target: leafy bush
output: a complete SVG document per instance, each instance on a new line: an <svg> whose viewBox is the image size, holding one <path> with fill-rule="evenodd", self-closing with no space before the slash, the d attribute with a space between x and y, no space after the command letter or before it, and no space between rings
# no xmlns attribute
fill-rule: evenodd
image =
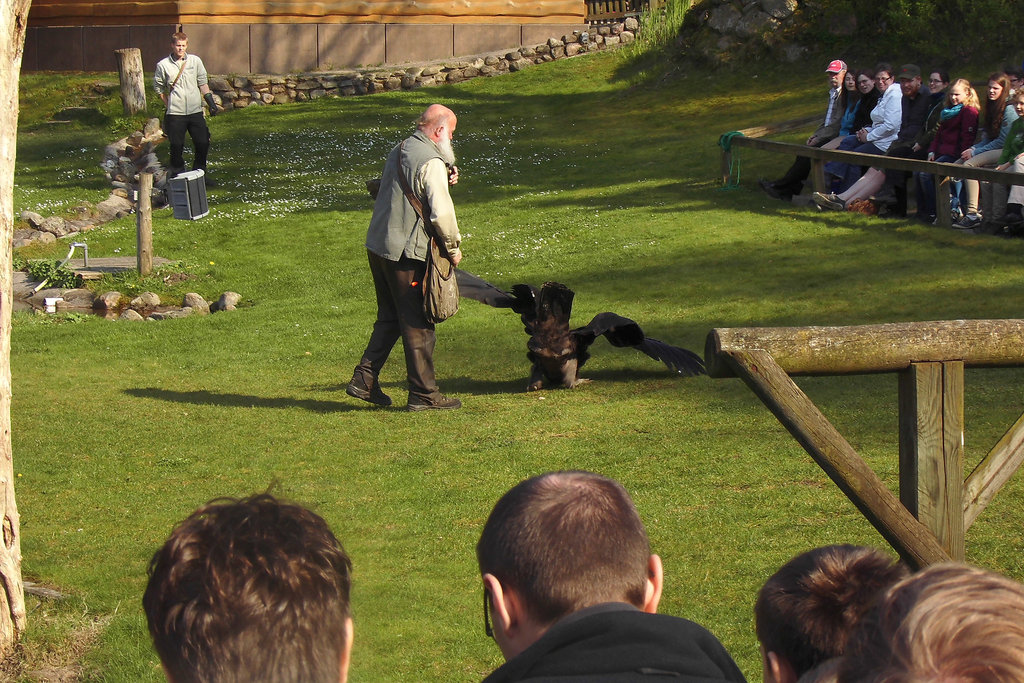
<svg viewBox="0 0 1024 683"><path fill-rule="evenodd" d="M62 288L73 288L79 285L80 279L69 267L60 265L60 261L52 261L36 260L27 263L27 271L32 279L39 282L48 281L50 286Z"/></svg>

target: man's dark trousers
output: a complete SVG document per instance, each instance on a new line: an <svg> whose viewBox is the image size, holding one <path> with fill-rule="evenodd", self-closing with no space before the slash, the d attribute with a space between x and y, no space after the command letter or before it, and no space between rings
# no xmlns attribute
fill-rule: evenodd
<svg viewBox="0 0 1024 683"><path fill-rule="evenodd" d="M428 401L435 400L439 393L434 372L433 355L436 339L434 326L425 319L423 309L422 283L427 263L403 257L396 263L367 250L371 273L375 288L378 311L369 342L356 371L362 374L365 386L373 386L395 343L401 336L404 347L410 397L416 396Z"/></svg>
<svg viewBox="0 0 1024 683"><path fill-rule="evenodd" d="M188 115L176 115L166 114L164 121L164 131L168 137L170 148L170 166L175 169L185 169L185 162L183 156L184 144L186 132L191 136L195 150L193 169L206 169L207 159L211 136L202 111Z"/></svg>
<svg viewBox="0 0 1024 683"><path fill-rule="evenodd" d="M907 191L906 182L910 172L886 168L885 173L886 178L885 185L891 187L896 201L893 213L898 216L905 216L907 208ZM927 156L927 149L913 150L913 141L892 143L886 155L891 157L924 160Z"/></svg>

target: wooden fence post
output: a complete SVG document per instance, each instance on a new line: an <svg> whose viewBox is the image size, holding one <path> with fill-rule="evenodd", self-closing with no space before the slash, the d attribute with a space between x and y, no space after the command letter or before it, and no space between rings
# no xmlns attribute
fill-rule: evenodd
<svg viewBox="0 0 1024 683"><path fill-rule="evenodd" d="M152 204L151 199L153 184L153 175L149 173L140 173L137 208L137 265L140 276L145 276L151 274L153 261L152 246Z"/></svg>
<svg viewBox="0 0 1024 683"><path fill-rule="evenodd" d="M824 193L828 192L825 182L825 174L824 170L825 160L814 158L811 161L811 178L814 191Z"/></svg>
<svg viewBox="0 0 1024 683"><path fill-rule="evenodd" d="M952 227L950 187L950 180L949 176L944 176L937 175L933 176L936 195L936 225L948 228Z"/></svg>
<svg viewBox="0 0 1024 683"><path fill-rule="evenodd" d="M936 539L953 560L963 561L965 554L963 500L963 363L959 361L915 363L899 374L899 458L900 500L907 509L934 534Z"/></svg>
<svg viewBox="0 0 1024 683"><path fill-rule="evenodd" d="M907 510L885 486L869 466L765 350L732 350L721 354L743 380L761 399L825 472L907 562L917 567L950 560L949 556L926 527Z"/></svg>
<svg viewBox="0 0 1024 683"><path fill-rule="evenodd" d="M125 115L130 116L146 109L146 97L144 83L144 76L141 52L140 48L125 48L114 51L117 57L121 96Z"/></svg>

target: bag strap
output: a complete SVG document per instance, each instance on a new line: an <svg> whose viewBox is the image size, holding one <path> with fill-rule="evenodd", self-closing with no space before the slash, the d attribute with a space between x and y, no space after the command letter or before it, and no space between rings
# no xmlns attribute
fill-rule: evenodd
<svg viewBox="0 0 1024 683"><path fill-rule="evenodd" d="M179 68L178 73L173 81L170 85L168 89L168 94L172 91L181 77L188 59L188 55L186 54Z"/></svg>
<svg viewBox="0 0 1024 683"><path fill-rule="evenodd" d="M170 97L172 93L174 88L178 82L182 75L188 58L187 52L179 68L177 75L168 88L167 95L167 106L169 109L170 103Z"/></svg>
<svg viewBox="0 0 1024 683"><path fill-rule="evenodd" d="M439 250L444 252L447 258L447 249L443 247L443 241L440 240L432 223L424 211L423 203L413 192L408 180L405 176L402 168L401 157L401 152L397 160L398 167L396 171L399 181L405 195L423 222L425 233L438 244ZM404 151L405 140L400 145L400 151Z"/></svg>

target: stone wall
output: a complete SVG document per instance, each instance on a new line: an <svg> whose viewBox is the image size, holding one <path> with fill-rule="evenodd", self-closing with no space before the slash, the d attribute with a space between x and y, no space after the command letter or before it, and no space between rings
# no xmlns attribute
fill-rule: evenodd
<svg viewBox="0 0 1024 683"><path fill-rule="evenodd" d="M611 49L634 41L639 26L636 18L628 18L623 21L574 32L539 44L510 50L413 66L277 75L243 75L211 77L209 84L219 104L227 110L254 106L307 101L329 96L351 96L398 90L408 90L518 71L534 65L596 51Z"/></svg>

